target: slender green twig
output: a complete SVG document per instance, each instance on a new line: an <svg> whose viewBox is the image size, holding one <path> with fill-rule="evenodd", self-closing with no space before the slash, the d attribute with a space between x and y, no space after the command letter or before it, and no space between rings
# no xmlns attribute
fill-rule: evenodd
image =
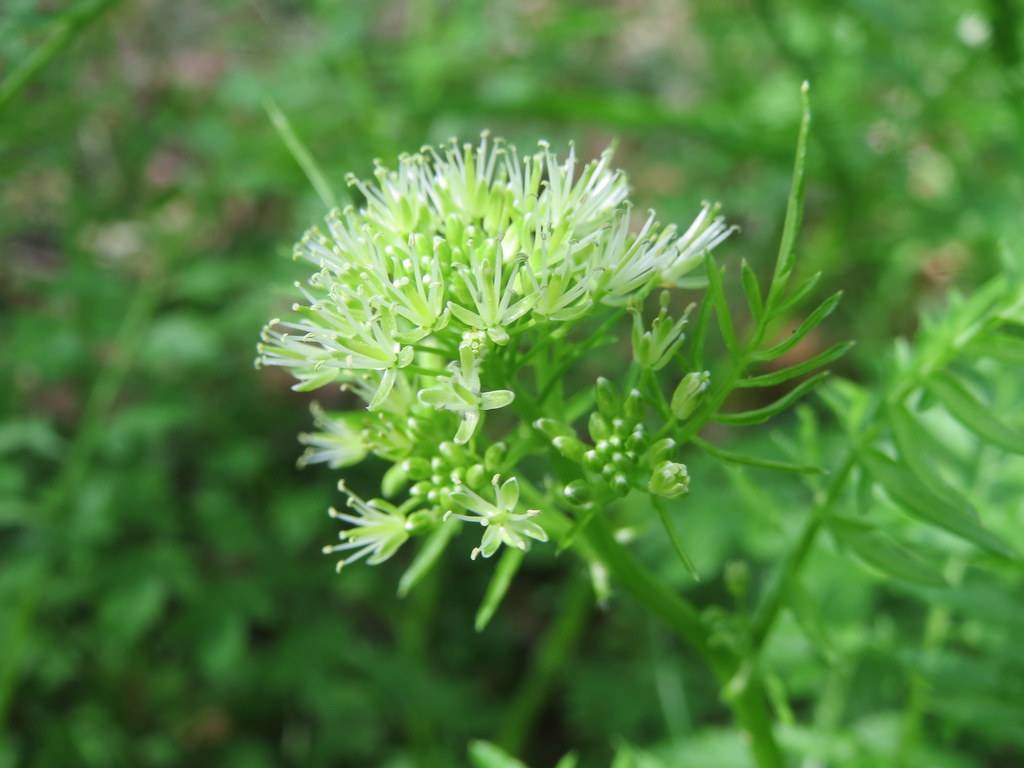
<svg viewBox="0 0 1024 768"><path fill-rule="evenodd" d="M267 96L264 100L264 108L272 124L283 142L317 193L326 208L331 209L337 207L337 199L329 182L312 155L293 129L290 122L285 114L271 97Z"/></svg>
<svg viewBox="0 0 1024 768"><path fill-rule="evenodd" d="M558 605L557 618L540 642L527 675L508 707L500 742L508 751L514 754L520 751L540 710L555 684L586 625L586 620L593 601L591 589L585 579L577 578L571 581Z"/></svg>
<svg viewBox="0 0 1024 768"><path fill-rule="evenodd" d="M700 582L700 576L694 564L682 545L682 541L676 529L669 513L660 497L653 496L652 499L656 511L675 551L680 560L695 580Z"/></svg>
<svg viewBox="0 0 1024 768"><path fill-rule="evenodd" d="M115 6L120 0L95 0L79 4L67 12L55 23L49 37L9 72L0 83L0 114L23 88L81 33Z"/></svg>
<svg viewBox="0 0 1024 768"><path fill-rule="evenodd" d="M712 643L709 630L694 607L673 592L635 560L629 552L616 541L606 521L599 514L582 535L619 583L636 599L664 622L681 638L705 658L723 684L733 677L740 665L740 659L727 649ZM749 736L756 763L759 768L781 768L785 762L774 737L769 706L759 680L752 677L729 703L738 722Z"/></svg>

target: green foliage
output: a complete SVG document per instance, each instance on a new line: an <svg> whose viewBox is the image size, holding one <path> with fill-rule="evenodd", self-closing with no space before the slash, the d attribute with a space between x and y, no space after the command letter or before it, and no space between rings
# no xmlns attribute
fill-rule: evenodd
<svg viewBox="0 0 1024 768"><path fill-rule="evenodd" d="M1024 167L1019 3L900 4L467 2L133 4L94 0L7 0L0 9L0 739L0 765L312 765L749 766L769 736L789 765L1016 766L1024 752L1021 637L1024 355L1019 168ZM613 140L638 210L657 208L661 223L686 221L708 198L741 228L662 305L590 319L536 352L543 380L532 381L529 360L512 388L548 397L549 409L513 422L506 407L486 411L481 431L505 444L478 454L474 482L520 467L523 510L563 496L545 527L553 542L471 563L456 518L416 537L376 569L351 567L338 577L319 549L337 530L322 510L339 502L338 473L361 500L381 493L394 507L434 470L365 458L361 405L353 395L320 389L315 426L285 377L251 369L253 333L296 298L283 287L307 275L288 261L289 244L330 205L364 202L340 181L372 174L371 161L489 129L526 148L542 137L589 160ZM688 493L651 500L652 465L629 469L629 495L594 503L608 489L580 475L591 412L608 413L634 388L641 393L650 445L672 435L667 482L686 474ZM444 411L445 429L419 436L433 453L454 437L461 417ZM801 120L799 84L811 81L814 121ZM641 370L630 368L632 318L639 320ZM573 430L549 435L529 426L544 415ZM551 313L563 294L549 281Z"/></svg>

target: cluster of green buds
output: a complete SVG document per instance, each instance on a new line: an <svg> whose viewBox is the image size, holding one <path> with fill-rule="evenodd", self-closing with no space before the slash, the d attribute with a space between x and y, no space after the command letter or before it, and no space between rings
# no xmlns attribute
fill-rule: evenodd
<svg viewBox="0 0 1024 768"><path fill-rule="evenodd" d="M563 490L565 498L575 505L586 506L620 497L635 489L644 490L658 496L669 498L685 494L689 488L689 478L686 466L673 460L677 446L672 438L652 439L644 423L644 399L639 390L633 389L621 397L613 383L604 378L599 378L596 385L597 408L589 415L587 428L591 443L584 442L571 426L552 418L544 417L535 421L534 426L547 437L555 450L581 469L581 477L568 483Z"/></svg>
<svg viewBox="0 0 1024 768"><path fill-rule="evenodd" d="M300 436L307 448L299 463L345 468L373 455L389 463L378 499L364 500L348 491L350 512L332 514L347 525L330 551L345 552L345 563L364 556L372 564L390 557L407 539L459 520L480 523L487 530L473 553L488 557L502 544L519 548L546 539L543 517L521 506L514 463L501 458L493 440L524 433L520 425L545 412L551 386L535 393L521 390L519 372L527 362L555 357L557 344L577 322L641 305L654 289L684 286L687 276L731 231L713 205L705 205L686 230L658 223L653 213L637 221L629 201L626 175L612 167L610 150L580 167L573 148L561 159L543 142L528 155L484 133L476 146L452 142L401 156L393 169L376 161L372 181L348 179L363 203L328 213L325 226L311 228L295 247L295 256L314 267L290 316L265 325L256 365L280 367L294 376L298 392L334 387L350 391L365 403L366 410L333 414L314 408L316 431ZM687 478L684 466L671 461L671 442L648 440L636 392L610 406L611 384L600 385L600 406L589 424L593 445L578 452L584 478L579 493L623 492L639 485L665 497L686 492ZM666 304L649 332L636 325L634 346L640 366L657 371L678 351L687 317L670 321ZM483 423L488 413L509 431L490 436ZM558 436L567 445L572 429L560 426Z"/></svg>

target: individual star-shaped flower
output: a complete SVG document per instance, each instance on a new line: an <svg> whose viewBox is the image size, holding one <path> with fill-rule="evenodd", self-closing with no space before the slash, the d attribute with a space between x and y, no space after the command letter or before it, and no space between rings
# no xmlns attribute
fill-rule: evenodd
<svg viewBox="0 0 1024 768"><path fill-rule="evenodd" d="M299 442L307 447L297 463L300 468L316 463L325 463L332 469L350 466L363 460L369 452L362 434L362 413L326 413L316 402L310 406L314 422L319 431L299 434Z"/></svg>
<svg viewBox="0 0 1024 768"><path fill-rule="evenodd" d="M413 527L403 510L381 499L365 501L347 488L343 481L339 481L338 488L348 495L348 506L357 511L358 515L343 513L332 507L329 511L331 517L348 523L353 526L338 532L342 543L323 547L324 554L332 554L340 552L352 552L336 563L339 571L343 566L368 556L367 564L376 565L390 558L409 537Z"/></svg>
<svg viewBox="0 0 1024 768"><path fill-rule="evenodd" d="M523 550L528 548L527 537L545 543L548 539L546 531L532 519L539 514L539 510L515 511L519 500L519 486L516 477L511 477L501 483L499 474L491 478L496 501L492 503L464 485L459 485L450 495L450 499L470 514L461 514L450 510L447 514L469 522L478 522L486 528L479 546L472 551L471 558L476 559L478 555L488 558L494 554L502 543Z"/></svg>
<svg viewBox="0 0 1024 768"><path fill-rule="evenodd" d="M460 346L460 362L450 364L451 376L440 380L436 385L421 390L418 394L420 401L427 405L455 412L462 419L454 440L455 444L465 444L472 438L479 424L482 411L498 409L508 405L515 399L512 390L497 390L482 392L474 343L464 342Z"/></svg>

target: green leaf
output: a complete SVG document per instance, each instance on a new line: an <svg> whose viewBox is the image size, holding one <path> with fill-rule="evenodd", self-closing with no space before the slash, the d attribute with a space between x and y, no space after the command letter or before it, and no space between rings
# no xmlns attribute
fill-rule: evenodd
<svg viewBox="0 0 1024 768"><path fill-rule="evenodd" d="M849 547L859 559L886 575L897 580L925 586L945 586L946 582L939 571L934 568L926 561L880 532L863 530L861 526L849 525L838 519L834 519L829 522L830 528L842 544Z"/></svg>
<svg viewBox="0 0 1024 768"><path fill-rule="evenodd" d="M757 409L732 413L718 413L713 417L716 422L733 425L750 425L763 423L786 410L831 374L827 371L823 371L802 382L770 405Z"/></svg>
<svg viewBox="0 0 1024 768"><path fill-rule="evenodd" d="M528 768L525 764L511 756L503 750L489 742L478 740L470 743L468 751L470 760L474 768Z"/></svg>
<svg viewBox="0 0 1024 768"><path fill-rule="evenodd" d="M890 497L902 507L907 513L925 523L942 528L967 540L993 553L1012 558L1017 555L1000 538L982 526L973 510L957 506L923 484L908 467L897 462L874 449L869 449L861 452L860 459L862 464L876 482L884 488Z"/></svg>
<svg viewBox="0 0 1024 768"><path fill-rule="evenodd" d="M805 81L801 88L802 115L794 161L793 174L780 245L767 303L769 309L774 306L783 293L792 271L795 260L795 244L801 225L805 195L805 170L808 139L811 116L809 98L809 84Z"/></svg>
<svg viewBox="0 0 1024 768"><path fill-rule="evenodd" d="M918 479L928 487L963 508L970 508L969 502L957 491L940 478L934 469L935 457L945 449L917 419L907 407L901 404L889 403L886 410L892 436L902 459Z"/></svg>
<svg viewBox="0 0 1024 768"><path fill-rule="evenodd" d="M700 275L688 275L677 280L675 286L680 289L689 290L703 290L707 288L708 282L706 276Z"/></svg>
<svg viewBox="0 0 1024 768"><path fill-rule="evenodd" d="M756 275L748 262L744 259L741 265L741 278L742 284L752 316L755 322L759 322L763 312L763 301L760 289Z"/></svg>
<svg viewBox="0 0 1024 768"><path fill-rule="evenodd" d="M578 757L574 752L569 752L560 759L554 768L577 768L578 762Z"/></svg>
<svg viewBox="0 0 1024 768"><path fill-rule="evenodd" d="M700 306L693 328L691 339L691 370L703 370L703 354L712 308L712 302L706 295Z"/></svg>
<svg viewBox="0 0 1024 768"><path fill-rule="evenodd" d="M495 569L475 618L475 628L477 632L483 631L493 617L505 596L510 586L512 581L522 562L524 554L522 550L506 547Z"/></svg>
<svg viewBox="0 0 1024 768"><path fill-rule="evenodd" d="M993 444L1011 453L1024 454L1024 434L1009 427L999 418L993 414L991 408L981 402L960 382L950 374L942 373L933 377L927 384L928 388L932 393L958 421L983 440Z"/></svg>
<svg viewBox="0 0 1024 768"><path fill-rule="evenodd" d="M450 518L434 531L427 538L400 579L397 592L400 597L405 597L430 571L437 563L455 532L460 528L460 521L454 518Z"/></svg>
<svg viewBox="0 0 1024 768"><path fill-rule="evenodd" d="M780 316L785 314L803 302L813 291L817 286L823 273L818 271L805 280L794 292L788 299L774 310L773 316Z"/></svg>
<svg viewBox="0 0 1024 768"><path fill-rule="evenodd" d="M715 312L724 343L729 351L734 354L738 354L739 346L730 312L726 299L722 282L722 271L713 257L710 253L705 256L705 263L709 281L708 293L714 305Z"/></svg>
<svg viewBox="0 0 1024 768"><path fill-rule="evenodd" d="M801 363L768 373L744 378L737 383L738 387L745 388L774 386L794 378L804 375L831 363L845 355L854 345L853 340L839 343Z"/></svg>
<svg viewBox="0 0 1024 768"><path fill-rule="evenodd" d="M982 337L972 345L971 350L977 354L1013 364L1024 365L1024 338L1006 333L995 333L990 336Z"/></svg>
<svg viewBox="0 0 1024 768"><path fill-rule="evenodd" d="M772 360L777 358L792 348L812 330L816 327L836 309L843 295L843 291L838 291L820 304L786 339L771 347L759 351L753 355L753 360L762 362Z"/></svg>
<svg viewBox="0 0 1024 768"><path fill-rule="evenodd" d="M777 460L751 456L726 450L698 437L694 437L691 441L710 455L728 463L747 466L752 466L772 470L808 474L814 474L823 472L822 468L816 466L804 464L798 464Z"/></svg>

